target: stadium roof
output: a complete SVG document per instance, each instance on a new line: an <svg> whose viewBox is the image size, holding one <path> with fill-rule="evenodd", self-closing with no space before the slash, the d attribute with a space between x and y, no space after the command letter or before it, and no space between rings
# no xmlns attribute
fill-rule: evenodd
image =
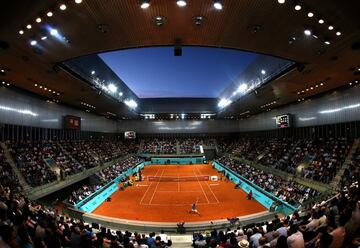
<svg viewBox="0 0 360 248"><path fill-rule="evenodd" d="M68 104L85 110L89 108L84 102L97 108L90 111L103 115L110 111L115 113L117 118L137 118L137 114L125 104L103 94L83 80L58 66L61 62L82 56L120 49L159 46L205 46L237 49L271 55L297 62L297 68L291 68L261 87L231 104L222 111L219 116L239 116L244 113L252 114L310 97L346 85L350 82L359 78L359 65L360 30L358 18L359 1L328 1L324 0L314 1L307 0L298 2L302 8L296 11L294 1L287 0L283 5L274 0L269 1L255 0L249 1L225 0L222 11L215 9L212 0L190 1L183 9L177 5L175 0L152 0L148 9L141 9L138 0L84 0L79 5L73 1L66 1L66 10L60 10L60 1L25 1L15 0L3 3L0 13L0 59L1 79L10 82L12 86ZM47 14L50 10L54 14L50 18ZM187 99L191 107L191 99ZM314 14L308 18L310 12ZM176 103L173 110L176 111Z"/></svg>

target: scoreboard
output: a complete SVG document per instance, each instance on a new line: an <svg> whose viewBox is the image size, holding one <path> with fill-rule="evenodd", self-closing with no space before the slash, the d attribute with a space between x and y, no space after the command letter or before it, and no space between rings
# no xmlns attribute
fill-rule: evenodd
<svg viewBox="0 0 360 248"><path fill-rule="evenodd" d="M276 116L276 124L277 128L287 128L291 126L291 116L289 114L286 114L282 115Z"/></svg>
<svg viewBox="0 0 360 248"><path fill-rule="evenodd" d="M124 134L124 138L127 139L136 139L136 132L134 131L125 131Z"/></svg>
<svg viewBox="0 0 360 248"><path fill-rule="evenodd" d="M65 129L69 129L80 130L81 128L81 118L76 116L66 115L64 118L64 127Z"/></svg>

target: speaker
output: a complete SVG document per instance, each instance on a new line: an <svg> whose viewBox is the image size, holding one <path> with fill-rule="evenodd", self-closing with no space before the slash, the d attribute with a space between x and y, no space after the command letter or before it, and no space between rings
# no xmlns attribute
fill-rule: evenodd
<svg viewBox="0 0 360 248"><path fill-rule="evenodd" d="M175 47L174 50L174 56L182 56L182 48L180 47Z"/></svg>

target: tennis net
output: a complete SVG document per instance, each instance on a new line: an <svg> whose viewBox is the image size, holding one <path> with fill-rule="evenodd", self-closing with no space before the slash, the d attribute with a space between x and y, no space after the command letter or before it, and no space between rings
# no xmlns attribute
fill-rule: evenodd
<svg viewBox="0 0 360 248"><path fill-rule="evenodd" d="M149 181L166 182L179 182L198 181L208 181L210 180L210 176L202 175L200 176L179 176L181 177L175 176L149 176L148 179Z"/></svg>

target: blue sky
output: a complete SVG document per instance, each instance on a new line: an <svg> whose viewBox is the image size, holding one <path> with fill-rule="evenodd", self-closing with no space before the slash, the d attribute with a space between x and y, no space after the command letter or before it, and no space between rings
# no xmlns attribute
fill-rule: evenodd
<svg viewBox="0 0 360 248"><path fill-rule="evenodd" d="M170 97L218 97L223 90L255 59L257 55L253 53L239 51L226 49L198 47L183 47L183 52L181 57L175 57L173 54L173 47L153 47L151 48L145 48L122 50L99 54L101 58L128 86L138 97L143 98Z"/></svg>

